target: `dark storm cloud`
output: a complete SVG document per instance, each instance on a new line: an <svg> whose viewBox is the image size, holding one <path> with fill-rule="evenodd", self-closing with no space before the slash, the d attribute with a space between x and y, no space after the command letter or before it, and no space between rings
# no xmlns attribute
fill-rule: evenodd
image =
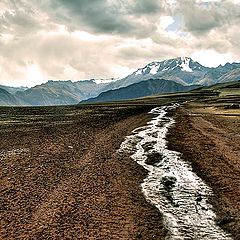
<svg viewBox="0 0 240 240"><path fill-rule="evenodd" d="M32 0L31 2L23 0L16 1L14 0L4 0L9 9L0 16L0 27L1 31L20 33L34 32L42 28L47 29L51 28L51 24L60 24L65 25L70 32L81 30L89 31L93 33L102 34L100 33L109 34L130 36L141 37L139 38L150 36L156 29L156 22L160 16L165 10L160 1L144 0L131 0L127 1L119 0L66 0Z"/></svg>
<svg viewBox="0 0 240 240"><path fill-rule="evenodd" d="M131 8L133 14L153 14L158 13L163 10L163 5L162 7L159 1L145 0L139 0L135 2L136 3L132 6L132 10Z"/></svg>
<svg viewBox="0 0 240 240"><path fill-rule="evenodd" d="M207 50L211 50L211 54L226 54L234 59L240 59L239 50L240 36L239 32L240 18L240 4L236 4L237 0L208 0L154 0L0 0L0 83L6 84L10 81L16 85L32 85L41 83L44 79L81 79L109 77L120 77L152 61L196 53Z"/></svg>
<svg viewBox="0 0 240 240"><path fill-rule="evenodd" d="M55 10L57 9L59 18L63 18L68 21L71 27L77 28L84 25L90 27L97 32L112 33L124 33L130 31L133 27L131 23L125 19L124 15L121 11L121 5L112 4L107 1L103 0L80 0L82 1L76 0L53 0L52 6Z"/></svg>
<svg viewBox="0 0 240 240"><path fill-rule="evenodd" d="M230 1L210 2L212 1L206 2L198 2L195 0L190 1L184 0L179 0L178 5L177 12L184 17L185 26L185 30L191 32L196 35L199 35L209 33L212 29L221 28L225 26L230 26L234 24L239 23L240 17L240 6L235 4Z"/></svg>
<svg viewBox="0 0 240 240"><path fill-rule="evenodd" d="M160 1L146 0L137 0L139 1L131 0L128 1L124 0L83 0L54 0L50 3L44 0L43 0L45 7L49 14L66 25L70 31L73 31L80 28L84 28L92 31L98 33L114 34L143 36L149 35L154 29L151 23L157 21L152 19L155 15L163 13L165 10ZM143 21L139 21L144 18L148 18ZM146 23L150 23L147 27Z"/></svg>

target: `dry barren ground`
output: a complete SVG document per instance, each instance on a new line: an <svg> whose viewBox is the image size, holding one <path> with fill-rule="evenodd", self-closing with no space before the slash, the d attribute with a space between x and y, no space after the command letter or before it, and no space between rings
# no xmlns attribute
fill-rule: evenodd
<svg viewBox="0 0 240 240"><path fill-rule="evenodd" d="M155 106L134 105L96 106L29 108L0 108L0 239L131 239L164 239L166 233L163 227L161 215L154 206L147 203L141 191L140 185L147 173L138 165L127 156L121 156L116 153L125 137L135 128L145 124L149 119L147 112ZM169 147L182 153L183 158L191 163L193 170L214 190L214 195L210 201L214 205L218 218L218 224L233 235L235 239L240 239L240 163L240 115L239 110L228 110L212 105L192 103L178 109L173 113L176 123L168 135Z"/></svg>
<svg viewBox="0 0 240 240"><path fill-rule="evenodd" d="M147 122L147 113L152 107L139 107L103 107L99 108L91 107L49 108L1 109L0 142L0 182L1 189L0 200L0 239L151 239L162 239L165 234L163 228L160 214L154 207L147 203L141 191L140 185L146 174L143 169L127 157L120 157L116 152L124 138L133 129Z"/></svg>
<svg viewBox="0 0 240 240"><path fill-rule="evenodd" d="M214 207L217 214L218 224L227 231L231 233L234 239L240 239L240 110L236 110L224 109L224 107L220 106L193 103L179 109L175 114L176 125L170 131L168 136L169 142L169 147L182 153L183 158L191 163L193 169L208 185L212 187L214 195L210 200Z"/></svg>

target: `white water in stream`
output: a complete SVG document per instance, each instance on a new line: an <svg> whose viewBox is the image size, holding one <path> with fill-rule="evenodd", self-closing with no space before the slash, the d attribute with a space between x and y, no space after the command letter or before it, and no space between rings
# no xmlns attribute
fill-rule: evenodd
<svg viewBox="0 0 240 240"><path fill-rule="evenodd" d="M208 203L208 199L212 192L210 188L193 172L190 165L182 160L179 152L168 150L167 147L166 135L169 128L175 123L173 119L167 116L167 111L171 110L179 106L175 104L173 105L154 108L150 113L156 116L145 126L134 130L132 135L128 136L122 144L119 152L123 152L132 153L131 158L148 170L148 176L144 181L142 185L143 192L147 200L156 206L163 215L164 224L168 231L166 239L173 240L180 239L223 240L228 240L232 239L229 235L222 230L215 222L215 215L210 204Z"/></svg>

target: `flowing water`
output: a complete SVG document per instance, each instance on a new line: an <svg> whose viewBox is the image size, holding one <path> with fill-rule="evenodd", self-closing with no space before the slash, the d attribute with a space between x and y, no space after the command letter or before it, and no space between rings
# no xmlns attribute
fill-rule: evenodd
<svg viewBox="0 0 240 240"><path fill-rule="evenodd" d="M222 230L215 222L215 215L213 211L212 206L207 202L212 193L211 189L193 172L190 165L181 159L180 153L175 151L169 150L167 147L166 135L170 127L175 123L173 119L167 115L168 111L175 109L179 104L154 108L150 113L155 117L145 126L134 130L132 135L128 136L122 144L119 152L126 152L131 154L131 158L148 170L148 175L141 186L146 199L156 206L163 215L164 224L168 232L166 239L176 240L177 239L195 239L208 240L212 239L221 240L232 239L229 235Z"/></svg>

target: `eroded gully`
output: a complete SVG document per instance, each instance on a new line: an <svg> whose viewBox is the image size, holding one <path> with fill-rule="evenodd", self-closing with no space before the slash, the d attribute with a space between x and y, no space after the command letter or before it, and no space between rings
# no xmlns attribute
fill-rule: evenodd
<svg viewBox="0 0 240 240"><path fill-rule="evenodd" d="M178 104L154 108L150 113L153 117L146 126L135 129L130 136L126 137L125 141L121 145L119 152L128 152L136 162L148 170L148 175L142 184L142 189L146 199L156 206L163 215L164 223L165 227L168 231L166 239L172 240L181 239L196 239L207 240L211 239L215 240L227 240L232 238L226 233L216 224L214 211L208 200L212 193L211 189L193 172L190 165L181 159L181 154L175 151L169 150L167 146L166 136L169 128L175 123L173 118L169 117L167 113L176 108Z"/></svg>

